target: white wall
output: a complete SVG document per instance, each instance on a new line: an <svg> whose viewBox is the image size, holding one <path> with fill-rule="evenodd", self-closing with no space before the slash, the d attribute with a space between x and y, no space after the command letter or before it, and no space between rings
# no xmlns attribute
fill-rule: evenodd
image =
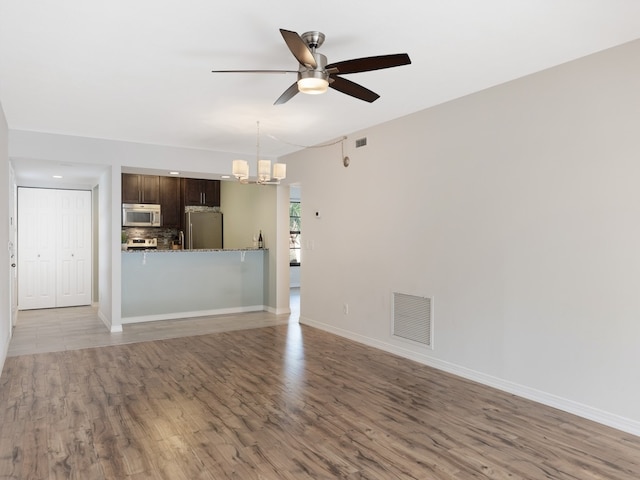
<svg viewBox="0 0 640 480"><path fill-rule="evenodd" d="M0 180L0 225L0 265L2 265L0 279L0 373L7 354L11 331L11 308L10 285L10 277L13 273L11 270L8 246L10 239L9 227L11 207L10 195L12 195L13 190L10 184L11 178L8 151L8 127L2 106L0 103Z"/></svg>
<svg viewBox="0 0 640 480"><path fill-rule="evenodd" d="M119 260L120 253L115 251L119 246L114 245L114 238L120 235L121 228L114 229L114 220L111 209L114 202L112 193L113 185L113 179L119 177L119 168L114 174L113 169L107 168L100 178L98 193L98 209L99 213L98 224L98 314L101 319L110 330L114 332L122 331L120 309L121 302L120 285L120 274L121 268ZM117 243L121 243L118 238Z"/></svg>
<svg viewBox="0 0 640 480"><path fill-rule="evenodd" d="M289 231L290 219L289 214L290 190L288 186L283 185L276 188L274 197L275 205L274 211L276 216L275 223L275 230L270 241L270 250L276 253L274 258L270 258L269 268L274 270L275 275L270 275L269 282L270 287L269 298L275 300L276 308L272 312L278 314L286 314L291 313L290 304L290 285L289 248Z"/></svg>
<svg viewBox="0 0 640 480"><path fill-rule="evenodd" d="M637 129L640 122L640 41L607 51L350 135L344 147L352 166L342 167L340 145L287 155L288 181L300 183L304 194L303 222L305 239L301 321L578 414L640 435L640 254L640 136ZM393 291L434 297L434 349L429 349L391 337L391 296ZM367 136L368 146L354 149L355 139ZM344 303L349 303L349 315L343 314ZM317 209L322 218L312 218Z"/></svg>
<svg viewBox="0 0 640 480"><path fill-rule="evenodd" d="M134 167L163 170L167 172L178 168L182 172L226 172L230 170L231 160L238 154L176 147L70 136L17 130L10 130L10 157L17 159L24 158L121 167Z"/></svg>

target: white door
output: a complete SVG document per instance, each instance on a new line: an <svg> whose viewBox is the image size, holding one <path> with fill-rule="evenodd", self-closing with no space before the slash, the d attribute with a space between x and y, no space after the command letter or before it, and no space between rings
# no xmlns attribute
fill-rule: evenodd
<svg viewBox="0 0 640 480"><path fill-rule="evenodd" d="M91 192L67 190L58 192L58 246L56 254L56 306L61 307L83 305L90 305L91 299Z"/></svg>
<svg viewBox="0 0 640 480"><path fill-rule="evenodd" d="M27 188L18 188L18 308L22 310L68 306L87 305L91 303L91 191L79 191Z"/></svg>
<svg viewBox="0 0 640 480"><path fill-rule="evenodd" d="M54 217L55 207L55 191L46 189L18 188L18 309L55 308L55 258L56 246Z"/></svg>

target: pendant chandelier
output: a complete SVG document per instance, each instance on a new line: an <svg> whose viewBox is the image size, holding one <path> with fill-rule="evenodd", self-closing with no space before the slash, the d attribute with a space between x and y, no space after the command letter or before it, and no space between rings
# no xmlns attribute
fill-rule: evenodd
<svg viewBox="0 0 640 480"><path fill-rule="evenodd" d="M286 178L286 164L282 163L275 163L273 166L273 172L271 172L271 161L260 159L260 122L257 121L256 161L257 167L257 180L254 182L249 182L249 163L245 160L238 159L232 161L232 172L235 178L241 183L274 184L278 184L282 179Z"/></svg>

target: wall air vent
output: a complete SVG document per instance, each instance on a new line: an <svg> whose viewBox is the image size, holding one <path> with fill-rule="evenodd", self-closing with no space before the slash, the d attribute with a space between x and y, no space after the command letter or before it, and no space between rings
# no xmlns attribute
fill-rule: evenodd
<svg viewBox="0 0 640 480"><path fill-rule="evenodd" d="M427 297L423 297L394 292L393 295L393 335L405 339L417 342L426 346L432 347L433 337L432 326L432 299Z"/></svg>
<svg viewBox="0 0 640 480"><path fill-rule="evenodd" d="M362 137L364 138L356 139L355 143L355 147L358 148L362 147L367 145L367 139L366 137Z"/></svg>

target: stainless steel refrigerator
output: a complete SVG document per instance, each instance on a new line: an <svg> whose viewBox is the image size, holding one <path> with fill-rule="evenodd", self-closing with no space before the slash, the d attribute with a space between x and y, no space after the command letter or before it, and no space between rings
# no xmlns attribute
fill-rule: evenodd
<svg viewBox="0 0 640 480"><path fill-rule="evenodd" d="M187 212L185 216L185 249L223 249L223 218L222 213L214 212Z"/></svg>

